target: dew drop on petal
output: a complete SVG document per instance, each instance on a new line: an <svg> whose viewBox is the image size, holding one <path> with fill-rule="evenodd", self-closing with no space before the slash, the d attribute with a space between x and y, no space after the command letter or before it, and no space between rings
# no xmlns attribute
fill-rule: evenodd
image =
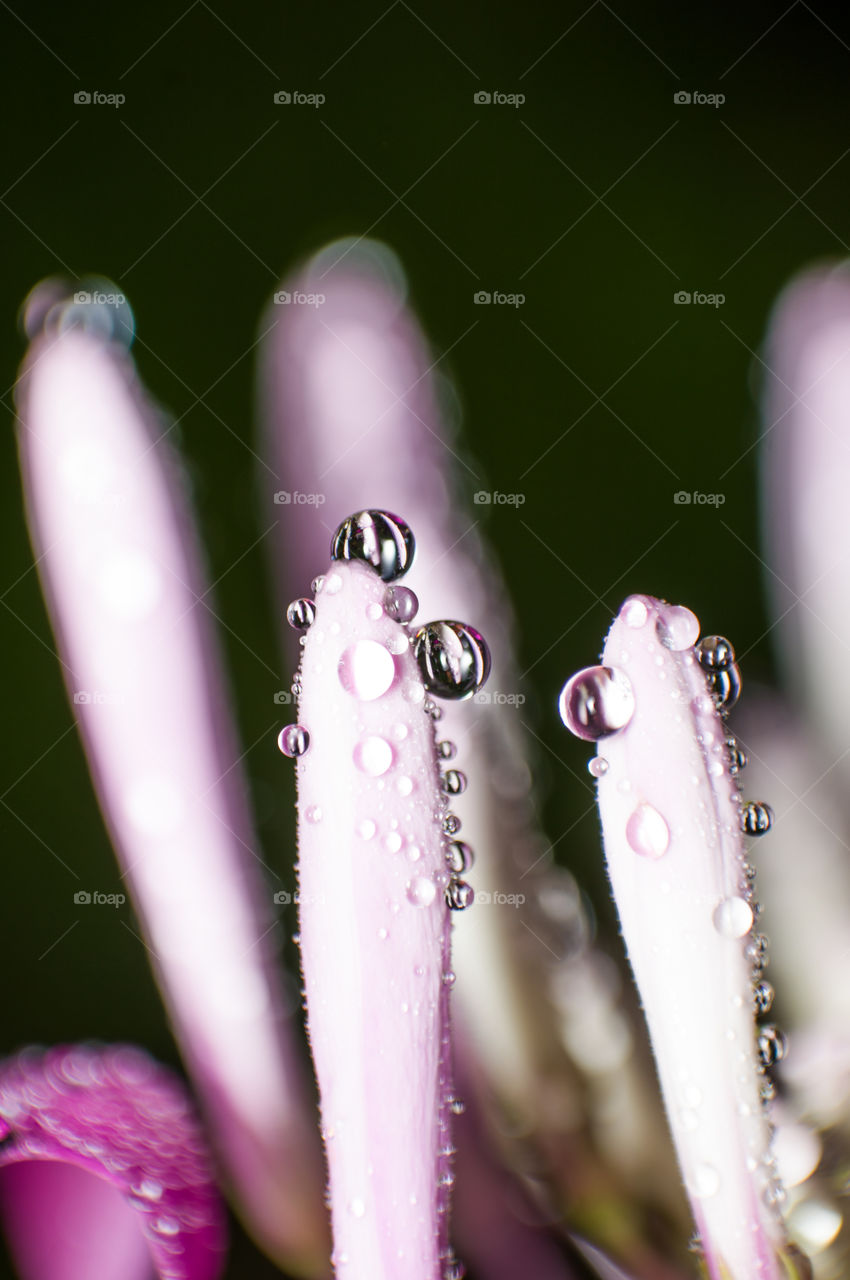
<svg viewBox="0 0 850 1280"><path fill-rule="evenodd" d="M644 601L639 597L630 597L623 605L620 612L620 617L629 628L640 629L645 625L648 617L648 610Z"/></svg>
<svg viewBox="0 0 850 1280"><path fill-rule="evenodd" d="M328 595L334 595L339 593L343 585L342 577L336 573L331 573L324 578L323 591Z"/></svg>
<svg viewBox="0 0 850 1280"><path fill-rule="evenodd" d="M338 676L343 689L362 701L373 701L384 695L392 686L396 677L395 666L392 656L384 645L372 640L362 640L350 645L341 656L338 666Z"/></svg>
<svg viewBox="0 0 850 1280"><path fill-rule="evenodd" d="M694 1169L689 1183L692 1194L699 1199L706 1199L715 1196L720 1189L721 1183L720 1175L711 1164L697 1164Z"/></svg>
<svg viewBox="0 0 850 1280"><path fill-rule="evenodd" d="M713 920L715 927L723 936L735 939L743 937L751 928L754 920L753 912L748 902L741 897L733 896L722 901L716 908L713 914Z"/></svg>
<svg viewBox="0 0 850 1280"><path fill-rule="evenodd" d="M357 825L357 834L364 840L370 840L376 835L376 823L371 819L364 819Z"/></svg>
<svg viewBox="0 0 850 1280"><path fill-rule="evenodd" d="M398 832L393 831L388 833L383 842L385 848L391 853L396 853L401 849L403 842L402 838Z"/></svg>
<svg viewBox="0 0 850 1280"><path fill-rule="evenodd" d="M367 606L365 611L367 619L371 621L376 621L382 617L384 612L383 606L379 603L375 601L371 601Z"/></svg>
<svg viewBox="0 0 850 1280"><path fill-rule="evenodd" d="M409 777L405 775L398 778L396 781L395 787L398 794L405 797L410 795L414 788L414 781Z"/></svg>
<svg viewBox="0 0 850 1280"><path fill-rule="evenodd" d="M318 823L322 820L323 814L322 810L320 806L313 805L306 808L305 815L307 821L314 824Z"/></svg>
<svg viewBox="0 0 850 1280"><path fill-rule="evenodd" d="M287 609L287 621L292 628L302 630L309 628L315 620L315 606L313 601L307 598L300 598L291 602Z"/></svg>
<svg viewBox="0 0 850 1280"><path fill-rule="evenodd" d="M668 849L670 836L669 828L663 816L651 805L646 802L641 802L629 817L626 826L626 838L629 845L634 851L642 856L654 859L662 857Z"/></svg>
<svg viewBox="0 0 850 1280"><path fill-rule="evenodd" d="M363 773L373 777L379 777L386 773L392 766L394 759L393 747L383 738L379 736L369 736L359 741L354 748L353 757L356 767Z"/></svg>
<svg viewBox="0 0 850 1280"><path fill-rule="evenodd" d="M366 1210L365 1202L359 1197L354 1197L349 1204L349 1209L352 1216L358 1220L364 1217Z"/></svg>
<svg viewBox="0 0 850 1280"><path fill-rule="evenodd" d="M446 899L449 906L453 911L463 911L473 904L475 895L472 887L469 883L459 879L452 878L446 890Z"/></svg>
<svg viewBox="0 0 850 1280"><path fill-rule="evenodd" d="M300 757L308 750L310 742L309 732L300 724L286 726L280 731L277 741L278 747L282 754L290 758Z"/></svg>
<svg viewBox="0 0 850 1280"><path fill-rule="evenodd" d="M699 621L694 613L684 606L668 606L663 608L656 624L656 633L662 646L672 651L682 651L695 645L699 637L700 626Z"/></svg>
<svg viewBox="0 0 850 1280"><path fill-rule="evenodd" d="M433 903L437 894L437 889L434 881L425 877L418 877L409 884L407 891L407 897L414 906L427 907Z"/></svg>
<svg viewBox="0 0 850 1280"><path fill-rule="evenodd" d="M602 777L607 773L609 766L607 759L602 756L597 756L590 759L587 766L589 772L593 777L598 778Z"/></svg>
<svg viewBox="0 0 850 1280"><path fill-rule="evenodd" d="M415 616L419 607L419 602L415 593L407 587L399 586L393 586L388 589L384 601L384 607L389 617L400 623L410 622Z"/></svg>
<svg viewBox="0 0 850 1280"><path fill-rule="evenodd" d="M402 576L411 566L415 553L415 538L406 522L389 512L377 510L364 510L349 516L336 530L331 543L331 555L334 560L359 560L371 566L385 582L391 582Z"/></svg>
<svg viewBox="0 0 850 1280"><path fill-rule="evenodd" d="M585 740L594 741L623 729L631 721L635 708L635 701L631 683L625 673L613 667L596 666L583 669L572 676L565 684L559 699L559 710L563 723L575 735Z"/></svg>

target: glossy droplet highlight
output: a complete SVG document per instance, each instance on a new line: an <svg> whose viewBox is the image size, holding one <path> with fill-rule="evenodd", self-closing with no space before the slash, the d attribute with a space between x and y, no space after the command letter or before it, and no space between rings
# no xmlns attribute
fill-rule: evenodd
<svg viewBox="0 0 850 1280"><path fill-rule="evenodd" d="M428 692L442 698L454 700L463 700L471 696L483 686L490 672L490 656L488 647L479 632L463 623L449 620L429 623L418 630L413 640L413 650L423 681Z"/></svg>
<svg viewBox="0 0 850 1280"><path fill-rule="evenodd" d="M457 770L449 770L441 777L441 786L443 791L447 794L454 796L461 794L465 791L467 784L467 780L466 775Z"/></svg>
<svg viewBox="0 0 850 1280"><path fill-rule="evenodd" d="M308 750L310 742L309 732L301 725L296 724L283 727L278 736L277 743L280 752L289 758L295 758L301 756Z"/></svg>
<svg viewBox="0 0 850 1280"><path fill-rule="evenodd" d="M773 1004L775 992L772 984L763 979L755 985L753 992L754 1007L757 1015L762 1016L769 1012Z"/></svg>
<svg viewBox="0 0 850 1280"><path fill-rule="evenodd" d="M301 598L291 602L288 607L286 615L288 624L294 629L305 630L311 626L315 619L315 606L313 601L307 598Z"/></svg>
<svg viewBox="0 0 850 1280"><path fill-rule="evenodd" d="M384 607L389 617L400 623L407 623L414 618L419 608L418 598L412 590L403 586L393 586L388 589L384 601Z"/></svg>
<svg viewBox="0 0 850 1280"><path fill-rule="evenodd" d="M372 777L379 777L386 773L392 766L394 759L393 747L381 736L369 736L359 741L355 746L353 753L354 763L361 772Z"/></svg>
<svg viewBox="0 0 850 1280"><path fill-rule="evenodd" d="M676 652L685 650L695 645L699 637L700 624L695 614L685 606L663 606L656 625L656 632L663 647Z"/></svg>
<svg viewBox="0 0 850 1280"><path fill-rule="evenodd" d="M474 862L474 853L470 846L464 841L452 841L446 849L446 860L449 867L453 872L458 873L469 870Z"/></svg>
<svg viewBox="0 0 850 1280"><path fill-rule="evenodd" d="M653 806L646 802L641 802L630 816L626 825L626 838L629 845L634 851L644 857L658 859L665 854L669 846L670 835L669 828L664 818Z"/></svg>
<svg viewBox="0 0 850 1280"><path fill-rule="evenodd" d="M708 670L715 670L725 668L735 663L735 652L731 643L725 637L714 635L701 638L696 648L696 657L701 666Z"/></svg>
<svg viewBox="0 0 850 1280"><path fill-rule="evenodd" d="M631 597L624 602L619 615L628 627L634 629L639 629L644 626L648 618L648 610L644 601L639 597Z"/></svg>
<svg viewBox="0 0 850 1280"><path fill-rule="evenodd" d="M396 677L395 666L392 656L384 645L372 640L361 640L348 647L341 656L338 666L338 677L345 690L362 701L373 701L384 695L392 686Z"/></svg>
<svg viewBox="0 0 850 1280"><path fill-rule="evenodd" d="M718 710L725 712L735 705L741 693L742 683L739 668L733 664L727 667L706 671L706 679L708 688Z"/></svg>
<svg viewBox="0 0 850 1280"><path fill-rule="evenodd" d="M411 566L415 553L415 539L409 527L403 520L389 512L374 510L365 510L353 514L343 521L337 529L331 541L331 557L335 560L360 560L376 571L384 581L391 582L403 576Z"/></svg>
<svg viewBox="0 0 850 1280"><path fill-rule="evenodd" d="M750 802L745 805L741 815L741 829L745 835L753 837L762 836L770 831L773 821L773 812L769 805L759 802Z"/></svg>
<svg viewBox="0 0 850 1280"><path fill-rule="evenodd" d="M598 778L602 777L608 772L609 764L607 760L602 756L596 756L589 760L587 766L589 772L593 777Z"/></svg>
<svg viewBox="0 0 850 1280"><path fill-rule="evenodd" d="M409 885L407 889L407 897L414 906L421 907L427 907L433 903L437 894L437 888L433 881L425 877L416 877Z"/></svg>
<svg viewBox="0 0 850 1280"><path fill-rule="evenodd" d="M449 906L453 911L462 911L471 906L474 901L474 890L470 884L462 880L453 878L446 889L446 899Z"/></svg>
<svg viewBox="0 0 850 1280"><path fill-rule="evenodd" d="M585 740L594 741L623 729L631 721L635 708L634 693L628 677L621 671L612 667L595 666L583 669L572 676L565 684L559 699L559 710L563 723L574 735Z"/></svg>
<svg viewBox="0 0 850 1280"><path fill-rule="evenodd" d="M723 936L735 939L743 937L753 925L754 917L752 909L748 902L741 897L733 896L721 902L716 908L713 914L713 922L716 928Z"/></svg>

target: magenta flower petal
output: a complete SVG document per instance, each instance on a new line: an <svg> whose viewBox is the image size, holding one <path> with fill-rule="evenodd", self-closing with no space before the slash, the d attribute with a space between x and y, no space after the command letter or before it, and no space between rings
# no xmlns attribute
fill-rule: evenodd
<svg viewBox="0 0 850 1280"><path fill-rule="evenodd" d="M601 666L576 674L564 689L561 706L566 725L579 736L600 743L595 770L607 863L626 946L648 1023L670 1126L712 1280L781 1280L787 1238L778 1209L781 1197L769 1151L770 1129L762 1098L763 1076L756 1045L754 980L759 981L763 951L754 930L755 916L742 831L745 816L751 826L764 810L744 811L730 761L727 732L701 662L713 673L713 693L731 703L740 685L733 652L719 644L697 654L698 621L688 609L673 608L650 597L631 597L623 606L606 639ZM766 1060L782 1054L772 1028L761 1032Z"/></svg>
<svg viewBox="0 0 850 1280"><path fill-rule="evenodd" d="M319 1144L306 1118L302 1072L283 1017L273 935L260 875L258 843L246 810L236 737L226 709L224 684L190 514L163 428L144 400L126 352L100 338L74 328L35 341L24 367L20 394L20 450L31 533L64 670L100 802L125 873L182 1049L195 1076L243 1211L264 1245L298 1266L325 1253Z"/></svg>
<svg viewBox="0 0 850 1280"><path fill-rule="evenodd" d="M81 1046L25 1051L0 1063L0 1208L22 1280L145 1280L153 1266L161 1280L214 1280L223 1270L226 1246L226 1213L216 1186L200 1127L181 1082L142 1052L127 1045L101 1049Z"/></svg>
<svg viewBox="0 0 850 1280"><path fill-rule="evenodd" d="M440 788L432 721L423 709L425 692L406 629L386 613L387 586L373 571L358 563L333 563L316 598L316 618L307 633L300 675L299 721L310 741L298 760L300 934L310 1039L321 1095L322 1129L328 1157L336 1274L346 1280L436 1280L455 1275L447 1242L447 1213L452 1174L449 1102L448 1020L450 919L446 893L450 883L442 824L447 802Z"/></svg>

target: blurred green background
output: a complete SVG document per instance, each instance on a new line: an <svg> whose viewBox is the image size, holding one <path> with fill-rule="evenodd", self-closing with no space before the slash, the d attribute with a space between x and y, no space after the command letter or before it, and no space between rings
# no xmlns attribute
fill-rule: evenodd
<svg viewBox="0 0 850 1280"><path fill-rule="evenodd" d="M554 701L566 675L596 656L614 609L634 589L689 603L708 630L729 633L743 657L744 677L770 678L772 660L759 551L756 457L758 349L772 302L789 275L811 260L848 251L850 15L818 5L570 3L301 6L194 4L2 8L4 152L2 178L3 408L3 565L0 595L7 717L0 816L3 828L4 1052L31 1041L130 1038L172 1062L176 1058L129 911L81 911L71 900L77 884L50 853L55 849L92 888L120 889L59 675L22 515L14 439L12 386L22 349L14 318L26 291L44 275L100 273L117 281L136 309L139 372L155 397L180 419L179 441L190 468L216 590L244 742L266 859L288 878L293 856L292 791L272 741L279 656L263 546L250 550L267 516L257 511L252 453L254 345L260 313L282 271L330 238L371 231L401 255L421 321L461 396L466 444L494 489L525 494L525 506L482 509L520 615L528 711L543 742L538 772L551 839L589 808L583 750L560 727ZM557 851L595 891L607 927L594 814L588 813ZM268 1270L243 1241L231 1274L262 1276ZM522 306L475 306L476 290L525 294ZM326 95L321 107L274 104L279 89ZM677 490L724 494L723 506L674 504ZM75 104L78 91L126 95L123 106ZM675 304L678 291L725 295L721 306ZM475 103L475 93L525 94L522 105ZM680 93L726 96L721 105L673 100Z"/></svg>

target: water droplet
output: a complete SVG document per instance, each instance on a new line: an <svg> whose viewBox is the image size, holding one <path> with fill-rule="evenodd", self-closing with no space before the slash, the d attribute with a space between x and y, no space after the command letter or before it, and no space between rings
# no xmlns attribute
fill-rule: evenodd
<svg viewBox="0 0 850 1280"><path fill-rule="evenodd" d="M460 819L455 814L447 813L444 817L442 823L442 829L448 835L455 835L461 828L462 824Z"/></svg>
<svg viewBox="0 0 850 1280"><path fill-rule="evenodd" d="M768 940L764 934L756 934L747 945L744 954L755 970L760 970L767 966L768 958Z"/></svg>
<svg viewBox="0 0 850 1280"><path fill-rule="evenodd" d="M419 907L427 907L433 903L437 894L437 889L433 880L423 877L418 877L409 884L407 891L407 897L412 904Z"/></svg>
<svg viewBox="0 0 850 1280"><path fill-rule="evenodd" d="M331 557L335 560L359 560L371 566L385 582L391 582L403 576L411 566L415 553L415 540L412 532L405 522L391 513L377 510L368 510L355 513L342 522L334 534L331 544Z"/></svg>
<svg viewBox="0 0 850 1280"><path fill-rule="evenodd" d="M648 617L648 610L644 601L639 597L630 597L623 605L620 611L620 616L625 625L633 629L641 629L645 624Z"/></svg>
<svg viewBox="0 0 850 1280"><path fill-rule="evenodd" d="M401 835L397 832L391 831L386 836L383 842L385 849L391 853L396 853L401 849L403 842Z"/></svg>
<svg viewBox="0 0 850 1280"><path fill-rule="evenodd" d="M320 806L313 805L306 808L305 815L307 821L314 824L321 822L323 816L323 812Z"/></svg>
<svg viewBox="0 0 850 1280"><path fill-rule="evenodd" d="M706 1199L715 1196L720 1189L721 1183L720 1175L712 1165L706 1164L697 1164L694 1169L690 1183L690 1190L697 1199Z"/></svg>
<svg viewBox="0 0 850 1280"><path fill-rule="evenodd" d="M787 1052L787 1040L783 1032L773 1025L769 1024L759 1028L758 1033L757 1045L759 1060L762 1066L766 1069L783 1060Z"/></svg>
<svg viewBox="0 0 850 1280"><path fill-rule="evenodd" d="M471 906L474 901L474 891L471 885L463 880L452 878L446 890L446 899L450 908L455 911L464 910Z"/></svg>
<svg viewBox="0 0 850 1280"><path fill-rule="evenodd" d="M349 646L341 656L338 666L338 676L344 690L363 701L373 701L382 696L392 687L396 677L395 665L392 657L385 646L373 640L361 640Z"/></svg>
<svg viewBox="0 0 850 1280"><path fill-rule="evenodd" d="M753 924L753 912L749 904L742 897L734 896L721 902L716 908L713 915L713 922L718 932L727 937L736 939L744 936L751 928Z"/></svg>
<svg viewBox="0 0 850 1280"><path fill-rule="evenodd" d="M457 749L454 743L448 740L444 740L437 743L436 749L439 757L444 760L449 760L455 757Z"/></svg>
<svg viewBox="0 0 850 1280"><path fill-rule="evenodd" d="M446 1262L443 1267L442 1274L442 1280L462 1280L466 1274L466 1270L463 1263L456 1259L453 1259ZM455 1177L451 1176L449 1181L440 1180L442 1185L452 1186Z"/></svg>
<svg viewBox="0 0 850 1280"><path fill-rule="evenodd" d="M442 981L444 985L450 988L454 986L456 981L456 975L451 969L442 974Z"/></svg>
<svg viewBox="0 0 850 1280"><path fill-rule="evenodd" d="M481 688L489 675L490 665L489 648L480 633L471 627L459 622L447 620L429 623L417 630L413 643L413 650L426 688L432 695L453 700L462 700L471 696Z"/></svg>
<svg viewBox="0 0 850 1280"><path fill-rule="evenodd" d="M733 664L728 667L706 671L706 683L719 711L726 712L736 703L741 693L742 683L739 668Z"/></svg>
<svg viewBox="0 0 850 1280"><path fill-rule="evenodd" d="M375 822L371 819L364 819L357 825L357 833L363 840L370 840L375 836L377 828Z"/></svg>
<svg viewBox="0 0 850 1280"><path fill-rule="evenodd" d="M311 581L311 589L314 595L320 594L323 589L325 580L324 575L318 575Z"/></svg>
<svg viewBox="0 0 850 1280"><path fill-rule="evenodd" d="M624 672L612 667L595 666L583 669L572 676L565 684L559 699L559 710L563 723L575 735L585 740L594 741L623 729L631 721L635 708L635 700L631 684Z"/></svg>
<svg viewBox="0 0 850 1280"><path fill-rule="evenodd" d="M405 797L410 795L414 789L414 782L409 776L400 776L396 781L395 786L398 794Z"/></svg>
<svg viewBox="0 0 850 1280"><path fill-rule="evenodd" d="M380 603L373 601L368 604L365 611L367 618L371 621L376 621L382 617L384 612L383 607Z"/></svg>
<svg viewBox="0 0 850 1280"><path fill-rule="evenodd" d="M300 598L290 602L286 613L287 621L292 628L302 630L309 628L315 620L315 606L313 601L307 598Z"/></svg>
<svg viewBox="0 0 850 1280"><path fill-rule="evenodd" d="M725 668L735 663L735 652L733 646L726 638L717 635L702 637L696 648L696 657L701 666L708 670L715 670Z"/></svg>
<svg viewBox="0 0 850 1280"><path fill-rule="evenodd" d="M469 870L474 862L474 853L470 846L462 841L453 841L446 848L446 860L449 867L453 872L458 873Z"/></svg>
<svg viewBox="0 0 850 1280"><path fill-rule="evenodd" d="M408 736L408 727L404 723L400 722L392 726L391 733L395 741L400 742L404 741Z"/></svg>
<svg viewBox="0 0 850 1280"><path fill-rule="evenodd" d="M748 762L748 758L746 753L739 745L734 737L729 737L726 742L730 764L730 771L733 776L745 768Z"/></svg>
<svg viewBox="0 0 850 1280"><path fill-rule="evenodd" d="M353 757L356 767L362 772L372 777L378 777L384 774L392 767L394 760L394 754L392 746L384 738L377 736L369 736L359 741L354 748Z"/></svg>
<svg viewBox="0 0 850 1280"><path fill-rule="evenodd" d="M414 618L419 608L419 602L415 593L407 587L401 586L393 586L388 589L384 599L384 606L389 617L400 623L407 623Z"/></svg>
<svg viewBox="0 0 850 1280"><path fill-rule="evenodd" d="M362 1219L366 1211L365 1201L359 1197L355 1197L349 1204L349 1210L353 1217L357 1219Z"/></svg>
<svg viewBox="0 0 850 1280"><path fill-rule="evenodd" d="M626 826L626 838L629 845L634 851L642 856L657 859L665 854L669 845L670 834L668 826L662 815L651 805L646 802L641 802L629 817Z"/></svg>
<svg viewBox="0 0 850 1280"><path fill-rule="evenodd" d="M741 816L741 830L745 835L754 837L763 835L770 831L773 820L773 812L769 805L759 802L749 802L744 806Z"/></svg>
<svg viewBox="0 0 850 1280"><path fill-rule="evenodd" d="M693 647L699 636L700 625L695 613L683 606L663 606L656 624L656 633L662 646L672 651L678 652Z"/></svg>
<svg viewBox="0 0 850 1280"><path fill-rule="evenodd" d="M462 772L455 770L449 770L441 777L441 786L443 791L450 795L459 795L465 791L467 784L467 778Z"/></svg>
<svg viewBox="0 0 850 1280"><path fill-rule="evenodd" d="M308 750L310 742L309 732L301 725L295 724L283 727L278 736L277 744L280 751L289 758L294 758L302 755Z"/></svg>
<svg viewBox="0 0 850 1280"><path fill-rule="evenodd" d="M775 994L773 986L764 979L755 985L753 995L755 1009L757 1016L763 1016L769 1012L773 1004Z"/></svg>
<svg viewBox="0 0 850 1280"><path fill-rule="evenodd" d="M448 1100L449 1109L453 1115L460 1116L464 1114L466 1109L465 1104L462 1099L452 1095Z"/></svg>
<svg viewBox="0 0 850 1280"><path fill-rule="evenodd" d="M408 847L407 856L413 862L417 862L421 857L421 850L419 846L415 844L413 844Z"/></svg>
<svg viewBox="0 0 850 1280"><path fill-rule="evenodd" d="M602 756L596 756L589 760L587 766L589 772L593 777L598 778L602 777L608 772L609 764L606 758Z"/></svg>

